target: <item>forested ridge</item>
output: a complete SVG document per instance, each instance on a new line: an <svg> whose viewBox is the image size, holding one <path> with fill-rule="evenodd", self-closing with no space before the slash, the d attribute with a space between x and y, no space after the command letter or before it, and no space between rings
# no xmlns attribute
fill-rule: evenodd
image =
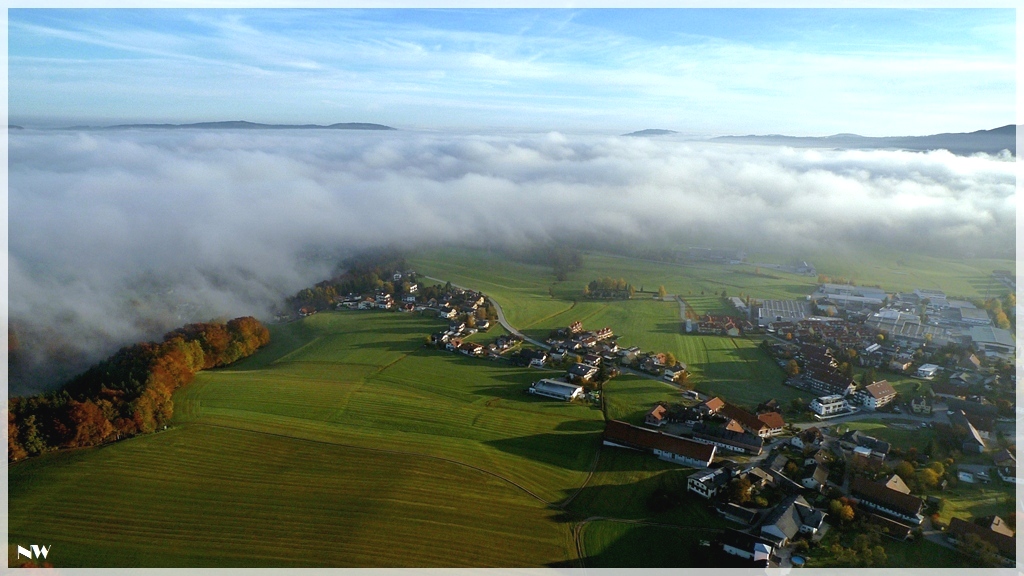
<svg viewBox="0 0 1024 576"><path fill-rule="evenodd" d="M224 323L213 322L190 324L167 333L162 342L146 342L125 347L74 378L57 391L29 397L15 397L9 399L9 460L13 461L54 449L90 446L138 434L153 432L169 420L173 413L172 393L189 383L200 370L227 365L248 356L270 342L269 330L254 317L239 317Z"/></svg>

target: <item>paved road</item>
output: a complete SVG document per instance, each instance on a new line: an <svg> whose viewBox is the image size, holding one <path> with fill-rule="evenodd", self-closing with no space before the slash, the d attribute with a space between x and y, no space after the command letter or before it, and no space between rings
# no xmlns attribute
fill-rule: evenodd
<svg viewBox="0 0 1024 576"><path fill-rule="evenodd" d="M815 426L819 427L842 423L869 419L892 420L907 420L917 422L936 422L948 425L948 418L944 410L935 410L934 416L921 416L913 414L900 414L884 412L861 412L848 416L822 421L796 422L792 423L796 429L801 430ZM517 329L509 324L499 303L490 296L488 297L495 307L499 323L510 333L520 337L529 342L544 349L549 348L546 343L527 336ZM661 378L625 367L621 367L622 373L629 374L657 381L680 390L684 389L677 384L668 382ZM685 313L686 303L680 296L672 296L680 303L680 319L685 322ZM425 276L423 277L440 282L446 282L441 279ZM469 290L469 288L451 284L458 288ZM702 394L700 400L708 399ZM785 342L784 340L774 337L781 342Z"/></svg>
<svg viewBox="0 0 1024 576"><path fill-rule="evenodd" d="M499 303L488 295L488 298L494 306L498 317L498 322L511 334L521 337L525 341L547 350L549 347L547 343L532 338L527 336L517 329L509 324ZM663 378L634 370L627 367L620 367L622 372L660 382L666 385L682 390L682 387L675 383L665 381ZM422 277L438 282L446 282L445 280L428 276ZM467 290L472 289L453 284L451 286Z"/></svg>
<svg viewBox="0 0 1024 576"><path fill-rule="evenodd" d="M510 333L524 339L524 341L529 342L546 350L549 346L545 343L527 336L509 324L506 319L502 308L499 303L489 296L488 297L495 307L498 317L499 323Z"/></svg>
<svg viewBox="0 0 1024 576"><path fill-rule="evenodd" d="M494 306L498 317L498 321L509 333L522 338L527 341L546 350L549 346L545 343L527 336L515 328L510 325L507 321L501 306L494 298L489 295L487 297ZM445 280L428 276L422 276L424 278L438 282L445 283ZM453 283L453 287L465 290L473 290L473 289L458 285Z"/></svg>

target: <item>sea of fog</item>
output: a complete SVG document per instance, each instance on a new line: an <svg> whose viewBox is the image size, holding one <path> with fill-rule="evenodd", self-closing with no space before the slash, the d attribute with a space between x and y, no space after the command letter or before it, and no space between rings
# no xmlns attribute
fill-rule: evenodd
<svg viewBox="0 0 1024 576"><path fill-rule="evenodd" d="M183 322L246 314L264 315L284 297L331 274L341 253L385 243L403 247L460 242L508 245L606 233L628 241L803 249L868 243L933 251L1011 257L1015 241L1015 164L1009 156L956 156L947 152L847 151L724 144L669 137L644 138L562 134L500 135L309 130L138 130L12 131L9 135L9 311L22 368L10 374L11 392L17 394L48 387L126 343L154 337Z"/></svg>

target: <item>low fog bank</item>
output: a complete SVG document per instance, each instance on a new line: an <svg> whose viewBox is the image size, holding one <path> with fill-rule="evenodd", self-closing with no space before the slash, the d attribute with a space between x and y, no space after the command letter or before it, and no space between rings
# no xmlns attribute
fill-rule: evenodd
<svg viewBox="0 0 1024 576"><path fill-rule="evenodd" d="M288 131L120 131L107 132L19 131L9 135L9 309L19 362L11 374L12 394L46 388L124 344L158 336L181 323L247 314L266 316L283 297L330 275L341 258L360 248L384 244L407 248L448 243L506 246L580 237L612 238L622 243L770 246L797 251L833 246L876 244L951 255L1008 256L1014 252L1015 176L1012 159L982 155L963 157L944 152L834 151L695 142L669 138L579 137L556 134L517 136L459 136L410 132L375 133Z"/></svg>

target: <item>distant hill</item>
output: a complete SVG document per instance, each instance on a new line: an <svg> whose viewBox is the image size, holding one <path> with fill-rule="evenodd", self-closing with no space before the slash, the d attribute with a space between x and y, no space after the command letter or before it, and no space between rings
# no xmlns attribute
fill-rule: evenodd
<svg viewBox="0 0 1024 576"><path fill-rule="evenodd" d="M337 123L329 125L305 124L298 125L286 124L266 124L243 121L220 121L218 122L207 122L184 124L128 124L100 127L75 127L79 129L176 129L182 128L189 129L328 129L351 130L397 130L391 126L369 123Z"/></svg>
<svg viewBox="0 0 1024 576"><path fill-rule="evenodd" d="M625 136L656 136L676 134L677 132L672 130L660 129L646 129L622 135Z"/></svg>
<svg viewBox="0 0 1024 576"><path fill-rule="evenodd" d="M867 137L854 134L839 134L823 137L798 137L779 135L724 136L711 139L717 141L739 143L783 145L797 147L813 147L847 149L897 149L921 151L944 149L956 154L965 155L980 152L995 154L1008 149L1011 153L1016 154L1016 125L1007 125L998 128L967 133L947 133L923 136Z"/></svg>
<svg viewBox="0 0 1024 576"><path fill-rule="evenodd" d="M25 129L21 126L17 125L9 124L8 129L11 130L22 130Z"/></svg>

